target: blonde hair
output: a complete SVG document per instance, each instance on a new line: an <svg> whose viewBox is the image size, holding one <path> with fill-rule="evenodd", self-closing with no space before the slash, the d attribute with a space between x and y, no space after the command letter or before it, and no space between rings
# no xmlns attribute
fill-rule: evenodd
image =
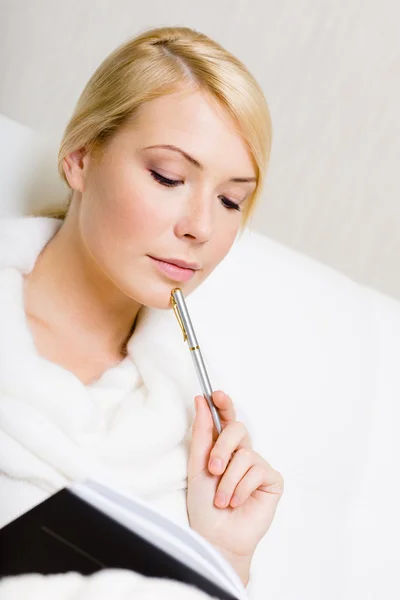
<svg viewBox="0 0 400 600"><path fill-rule="evenodd" d="M142 103L179 90L189 84L207 92L218 101L234 120L253 160L256 171L257 185L243 212L241 227L245 226L254 210L265 180L271 150L272 128L268 106L262 91L255 79L239 60L207 36L187 27L161 27L148 30L118 47L104 60L90 78L79 98L71 118L67 125L62 138L58 155L58 171L68 186L63 167L64 156L84 146L96 154L113 135L135 112ZM65 218L74 190L70 190L66 206L44 208L37 215Z"/></svg>

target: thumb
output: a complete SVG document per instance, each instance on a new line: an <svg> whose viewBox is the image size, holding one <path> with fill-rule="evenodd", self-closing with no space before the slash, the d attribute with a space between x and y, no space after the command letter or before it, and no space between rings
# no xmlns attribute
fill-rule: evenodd
<svg viewBox="0 0 400 600"><path fill-rule="evenodd" d="M214 443L213 436L213 420L206 399L198 394L195 398L196 413L192 428L192 436L189 455L188 466L188 478L192 478L204 469L208 470L208 464L210 453Z"/></svg>

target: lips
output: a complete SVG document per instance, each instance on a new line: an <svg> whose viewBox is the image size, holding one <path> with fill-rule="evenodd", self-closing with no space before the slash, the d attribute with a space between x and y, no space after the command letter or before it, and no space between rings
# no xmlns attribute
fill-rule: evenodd
<svg viewBox="0 0 400 600"><path fill-rule="evenodd" d="M174 281L188 281L195 275L196 271L193 269L183 268L174 264L157 259L150 256L149 257L159 271Z"/></svg>
<svg viewBox="0 0 400 600"><path fill-rule="evenodd" d="M172 258L171 259L151 256L151 258L170 264L172 264L182 268L195 270L199 270L200 266L196 263L188 262L178 259Z"/></svg>

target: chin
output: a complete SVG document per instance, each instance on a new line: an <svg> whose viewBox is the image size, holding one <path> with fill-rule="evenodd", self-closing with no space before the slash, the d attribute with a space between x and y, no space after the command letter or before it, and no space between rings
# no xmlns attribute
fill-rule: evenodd
<svg viewBox="0 0 400 600"><path fill-rule="evenodd" d="M168 310L172 309L172 306L170 298L170 294L164 296L164 298L160 298L148 305L151 309L152 308L159 310Z"/></svg>
<svg viewBox="0 0 400 600"><path fill-rule="evenodd" d="M162 289L158 288L151 290L150 285L147 289L147 293L143 294L140 298L135 297L141 304L150 308L161 310L167 310L172 309L171 296L171 292L174 287L179 287L178 285L174 286L173 285L169 288L168 286L163 286Z"/></svg>
<svg viewBox="0 0 400 600"><path fill-rule="evenodd" d="M171 295L172 290L176 288L180 288L185 298L186 298L192 293L193 289L186 289L184 285L178 282L174 283L172 281L170 286L166 286L161 289L154 290L152 294L143 299L146 306L159 310L172 310Z"/></svg>
<svg viewBox="0 0 400 600"><path fill-rule="evenodd" d="M139 303L140 305L159 310L172 310L171 295L172 290L179 287L186 298L198 287L199 282L194 283L193 281L187 282L181 282L170 280L157 276L144 276L139 289L135 286L131 286L127 277L119 288L124 291L125 295Z"/></svg>

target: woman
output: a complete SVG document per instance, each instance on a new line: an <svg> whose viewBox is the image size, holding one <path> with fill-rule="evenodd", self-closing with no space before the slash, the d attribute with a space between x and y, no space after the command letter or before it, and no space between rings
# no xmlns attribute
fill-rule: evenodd
<svg viewBox="0 0 400 600"><path fill-rule="evenodd" d="M253 553L270 525L283 490L283 478L253 448L245 423L237 420L233 400L220 389L212 395L222 418L223 431L217 439L205 398L195 397L196 410L185 394L188 383L182 361L191 359L184 347L173 348L173 335L163 342L157 317L149 318L149 309L170 309L170 291L179 285L186 297L204 281L226 255L251 214L262 187L270 154L271 126L267 104L257 82L237 59L204 35L185 27L152 29L119 47L104 61L90 79L65 130L59 153L59 170L70 189L67 210L4 221L0 254L1 327L7 341L0 350L0 391L2 418L2 526L79 477L100 475L122 489L141 495L177 521L186 522L224 555L247 586ZM55 579L36 576L28 586L61 586L54 593L59 598L90 584L77 574L68 574ZM144 578L134 573L104 572L88 578L104 591L111 580L115 596L115 576L133 587ZM191 598L203 596L195 588L163 581L164 592ZM25 583L18 577L2 583L3 593ZM189 264L184 269L170 264L179 260ZM148 591L162 582L147 580Z"/></svg>

